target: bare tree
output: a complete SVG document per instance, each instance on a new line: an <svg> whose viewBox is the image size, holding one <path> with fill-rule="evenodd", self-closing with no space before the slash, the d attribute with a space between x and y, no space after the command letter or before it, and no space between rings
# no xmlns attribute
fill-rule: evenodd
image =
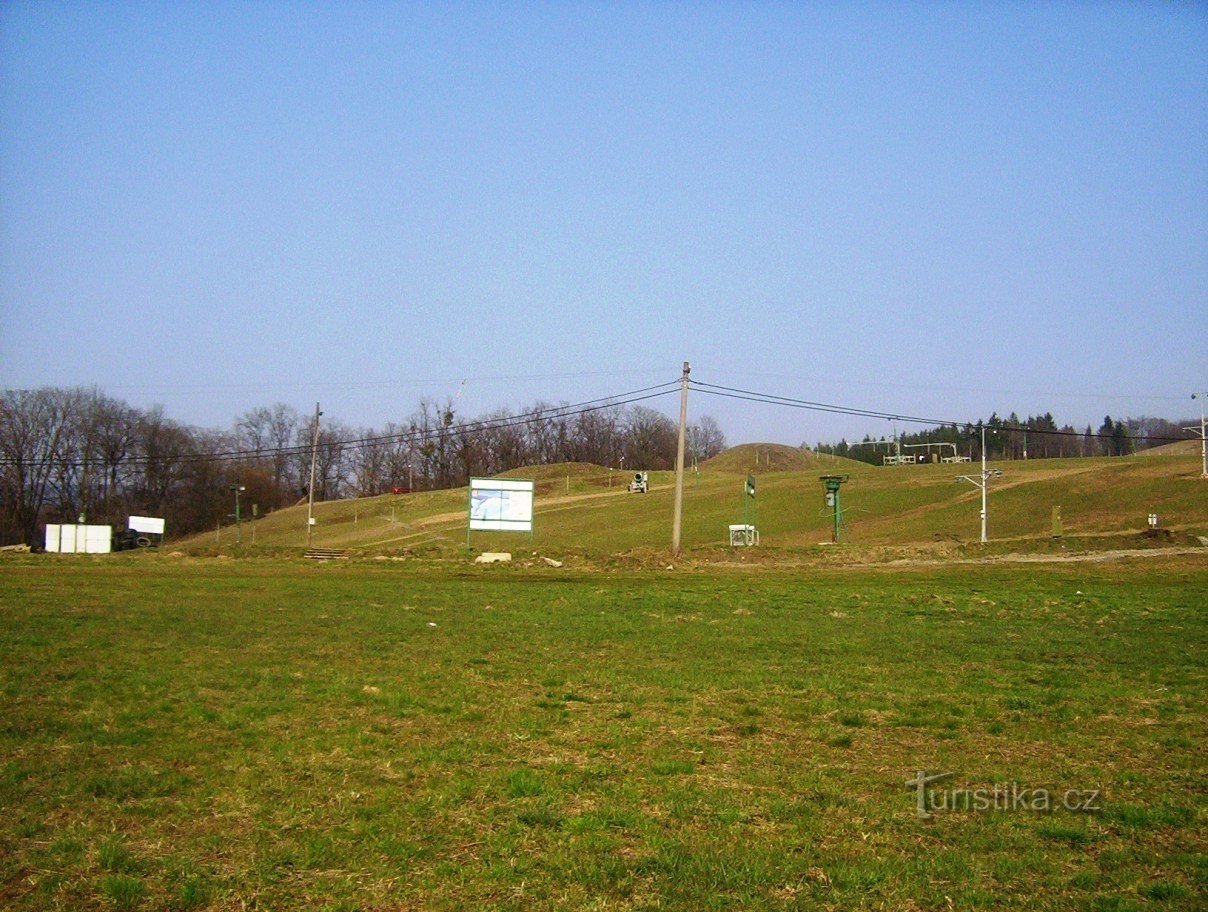
<svg viewBox="0 0 1208 912"><path fill-rule="evenodd" d="M0 455L3 459L2 490L5 517L3 533L10 540L14 538L32 546L39 543L38 526L40 514L51 491L51 483L71 416L65 391L51 388L34 390L5 390L0 396Z"/></svg>
<svg viewBox="0 0 1208 912"><path fill-rule="evenodd" d="M366 441L353 450L348 457L349 467L355 494L359 497L374 496L383 492L387 487L389 482L391 455L391 442L373 430L360 430L357 435Z"/></svg>
<svg viewBox="0 0 1208 912"><path fill-rule="evenodd" d="M573 450L571 458L576 461L589 462L607 466L616 465L623 450L623 413L618 406L581 413L577 417L572 437Z"/></svg>
<svg viewBox="0 0 1208 912"><path fill-rule="evenodd" d="M726 438L717 421L711 415L703 415L698 423L693 425L689 429L688 438L691 449L691 455L698 460L702 461L717 455L726 449Z"/></svg>
<svg viewBox="0 0 1208 912"><path fill-rule="evenodd" d="M138 448L135 454L140 472L133 482L132 498L139 507L156 515L165 516L184 494L187 478L195 478L196 472L189 473L190 464L200 461L208 445L220 451L230 445L230 438L213 435L198 440L192 430L165 417L161 407L156 406L141 416L138 425Z"/></svg>
<svg viewBox="0 0 1208 912"><path fill-rule="evenodd" d="M296 442L293 456L294 470L298 478L306 480L302 484L309 484L312 449L315 457L315 500L328 500L340 498L348 485L352 467L350 460L353 450L348 441L356 438L350 428L339 421L331 420L321 423L319 432L317 449L313 448L314 438L314 419L312 415L296 432ZM300 488L300 494L306 495L305 488Z"/></svg>
<svg viewBox="0 0 1208 912"><path fill-rule="evenodd" d="M669 469L674 463L677 449L678 429L671 419L659 412L636 405L629 414L625 451L626 465L637 469Z"/></svg>
<svg viewBox="0 0 1208 912"><path fill-rule="evenodd" d="M299 416L296 410L284 403L277 403L270 407L260 407L247 411L236 423L236 430L240 447L257 451L256 462L266 468L272 481L270 501L273 508L292 503L297 486L291 469L297 462L290 458L291 450L298 444Z"/></svg>

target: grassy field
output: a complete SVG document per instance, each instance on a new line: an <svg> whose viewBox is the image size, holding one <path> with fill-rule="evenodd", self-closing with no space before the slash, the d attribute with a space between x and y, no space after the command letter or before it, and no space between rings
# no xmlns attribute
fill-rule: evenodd
<svg viewBox="0 0 1208 912"><path fill-rule="evenodd" d="M743 520L742 490L747 470L756 474L758 490L753 515L765 549L813 549L830 538L831 521L818 475L835 472L851 476L842 491L846 541L854 548L976 545L979 537L979 491L955 476L980 470L980 464L883 467L815 455L792 447L738 446L686 476L683 539L689 558L728 560L727 525ZM1208 486L1200 476L1199 451L1116 458L1057 459L994 463L1004 474L991 485L990 534L994 546L1015 551L1049 547L1053 507L1061 508L1065 536L1079 547L1137 547L1151 512L1183 543L1197 545L1196 536L1208 536ZM652 491L645 495L624 493L626 474L591 465L569 464L509 472L537 480L534 546L554 552L612 556L669 547L674 473L651 473ZM316 506L313 545L375 553L460 554L466 547L467 489L459 489L326 502ZM190 553L297 554L306 543L306 507L278 511L241 527L242 544L236 548L236 529L229 527L172 546ZM528 541L514 534L475 533L473 546L485 550L523 550Z"/></svg>
<svg viewBox="0 0 1208 912"><path fill-rule="evenodd" d="M1119 910L1203 908L1208 877L1204 820L1207 566L1194 555L1087 564L786 572L573 573L566 569L360 561L318 565L298 561L137 557L6 557L0 567L0 693L0 905L12 909L1051 909ZM954 774L933 787L931 818L921 818L905 781L920 771ZM973 795L1026 790L1028 807L981 808ZM1066 795L1095 808L1066 810ZM1034 807L1043 788L1052 809Z"/></svg>

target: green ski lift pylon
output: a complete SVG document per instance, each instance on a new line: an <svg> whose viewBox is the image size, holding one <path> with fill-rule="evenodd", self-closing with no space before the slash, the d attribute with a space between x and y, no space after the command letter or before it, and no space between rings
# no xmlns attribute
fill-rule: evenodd
<svg viewBox="0 0 1208 912"><path fill-rule="evenodd" d="M824 475L819 478L825 484L826 496L826 504L832 508L833 524L832 541L836 543L839 541L841 512L840 491L841 485L849 480L849 475Z"/></svg>

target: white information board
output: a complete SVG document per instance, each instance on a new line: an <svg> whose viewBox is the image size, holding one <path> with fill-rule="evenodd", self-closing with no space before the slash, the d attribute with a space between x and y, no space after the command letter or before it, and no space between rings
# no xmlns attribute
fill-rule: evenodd
<svg viewBox="0 0 1208 912"><path fill-rule="evenodd" d="M485 531L509 531L532 532L534 482L530 480L472 478L470 482L469 509L469 529Z"/></svg>

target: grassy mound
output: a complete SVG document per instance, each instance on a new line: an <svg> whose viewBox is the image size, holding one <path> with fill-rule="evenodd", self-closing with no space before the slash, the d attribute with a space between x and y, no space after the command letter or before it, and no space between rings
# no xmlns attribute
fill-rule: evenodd
<svg viewBox="0 0 1208 912"><path fill-rule="evenodd" d="M587 462L563 462L544 465L537 465L521 467L503 472L495 477L508 478L529 479L539 481L549 479L562 479L568 476L573 477L588 477L607 476L609 469L604 466Z"/></svg>
<svg viewBox="0 0 1208 912"><path fill-rule="evenodd" d="M811 450L778 444L754 443L732 447L701 464L701 469L716 472L734 472L738 473L755 472L776 472L809 471L854 465L855 461L844 458L820 455Z"/></svg>
<svg viewBox="0 0 1208 912"><path fill-rule="evenodd" d="M1156 447L1140 451L1137 455L1142 456L1156 456L1199 455L1201 451L1201 444L1200 440L1193 438L1183 441L1173 442Z"/></svg>

